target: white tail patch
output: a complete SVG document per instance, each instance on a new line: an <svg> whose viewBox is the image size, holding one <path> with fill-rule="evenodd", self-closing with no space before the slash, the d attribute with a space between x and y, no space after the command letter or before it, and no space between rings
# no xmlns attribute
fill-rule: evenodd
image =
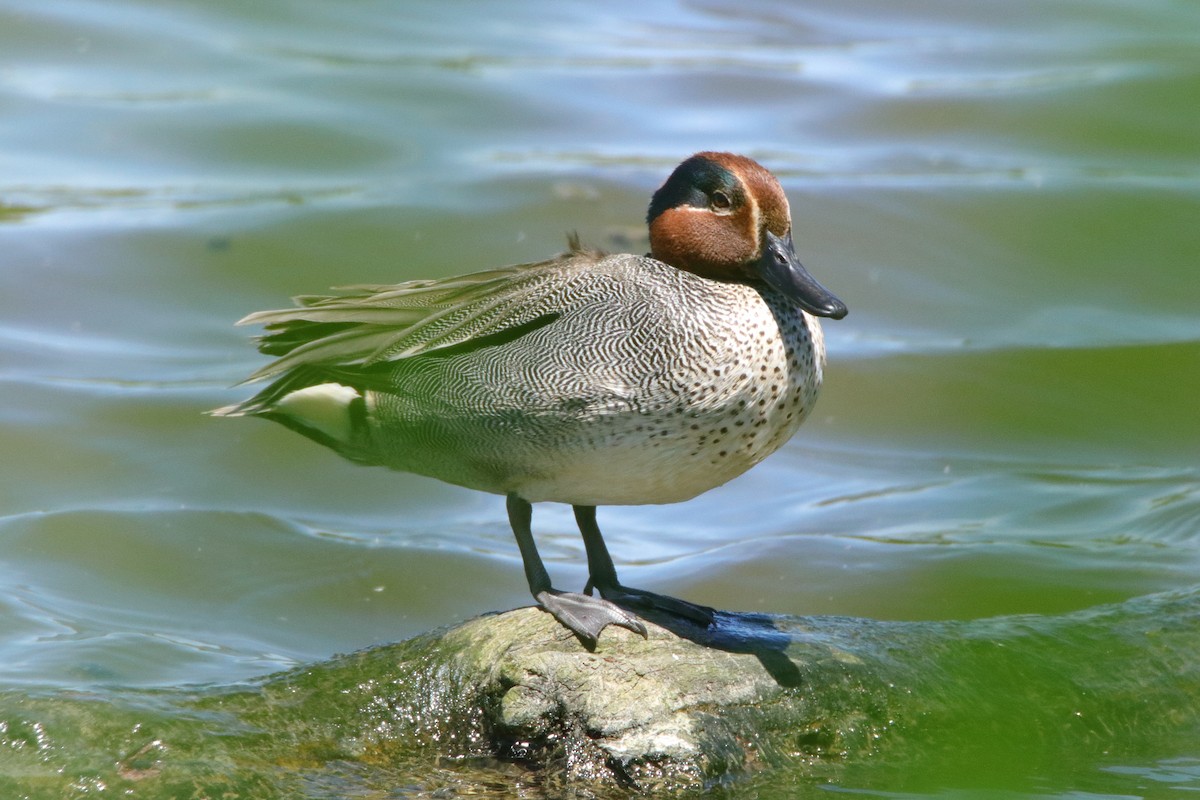
<svg viewBox="0 0 1200 800"><path fill-rule="evenodd" d="M307 387L286 394L274 404L276 410L286 414L308 427L316 430L337 441L348 442L351 435L351 420L349 405L361 396L360 392L352 387L330 382Z"/></svg>

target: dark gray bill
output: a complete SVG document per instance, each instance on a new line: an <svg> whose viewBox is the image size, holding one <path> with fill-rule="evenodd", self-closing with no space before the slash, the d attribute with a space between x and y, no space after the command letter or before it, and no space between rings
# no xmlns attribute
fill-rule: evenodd
<svg viewBox="0 0 1200 800"><path fill-rule="evenodd" d="M840 319L848 313L847 305L817 282L808 272L796 256L790 233L785 239L769 232L765 232L763 254L757 266L759 274L766 283L793 301L803 309L814 315Z"/></svg>

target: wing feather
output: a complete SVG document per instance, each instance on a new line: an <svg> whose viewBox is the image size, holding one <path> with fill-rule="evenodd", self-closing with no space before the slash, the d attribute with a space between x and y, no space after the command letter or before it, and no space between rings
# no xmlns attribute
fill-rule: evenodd
<svg viewBox="0 0 1200 800"><path fill-rule="evenodd" d="M600 254L575 250L549 261L494 270L440 280L424 280L385 286L356 286L339 289L337 295L297 297L293 308L255 312L239 321L239 325L262 324L267 332L258 338L259 350L279 357L246 378L247 383L279 375L301 367L364 367L435 352L523 326L547 314L549 298L563 296Z"/></svg>

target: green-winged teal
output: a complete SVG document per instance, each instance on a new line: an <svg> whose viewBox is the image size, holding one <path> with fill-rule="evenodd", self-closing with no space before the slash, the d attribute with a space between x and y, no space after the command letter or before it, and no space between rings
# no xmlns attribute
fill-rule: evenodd
<svg viewBox="0 0 1200 800"><path fill-rule="evenodd" d="M810 411L821 386L825 352L818 316L842 318L847 307L811 277L794 254L788 201L776 178L754 160L729 153L703 152L685 160L653 196L648 213L651 255L606 255L577 247L551 260L451 278L356 288L336 296L298 298L298 308L251 313L240 324L266 324L259 350L278 358L247 379L275 379L253 398L215 414L260 416L280 422L358 462L431 476L458 485L504 495L531 592L540 605L590 645L609 623L645 634L643 623L626 608L650 607L710 625L713 609L621 585L595 520L596 505L664 503L684 501L740 475L787 442ZM586 547L590 578L583 594L554 590L531 535L531 502L571 503Z"/></svg>

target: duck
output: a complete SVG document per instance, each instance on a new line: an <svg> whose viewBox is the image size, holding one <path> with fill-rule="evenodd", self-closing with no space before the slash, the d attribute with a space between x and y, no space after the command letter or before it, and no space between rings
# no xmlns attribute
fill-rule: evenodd
<svg viewBox="0 0 1200 800"><path fill-rule="evenodd" d="M252 313L237 324L265 326L257 348L274 359L242 382L271 381L244 402L210 412L223 417L254 416L277 422L358 463L385 467L503 496L532 598L590 649L609 624L647 636L643 618L658 612L702 628L714 624L714 608L621 584L597 522L597 506L681 503L739 476L784 445L811 412L821 386L826 357L820 318L842 319L847 305L814 279L795 254L789 200L775 176L751 157L706 150L683 160L654 194L647 210L650 252L610 254L581 246L573 234L567 252L548 260L430 280L350 287L331 295L295 297L293 307ZM532 503L569 503L584 542L589 577L581 593L555 589L532 535Z"/></svg>

